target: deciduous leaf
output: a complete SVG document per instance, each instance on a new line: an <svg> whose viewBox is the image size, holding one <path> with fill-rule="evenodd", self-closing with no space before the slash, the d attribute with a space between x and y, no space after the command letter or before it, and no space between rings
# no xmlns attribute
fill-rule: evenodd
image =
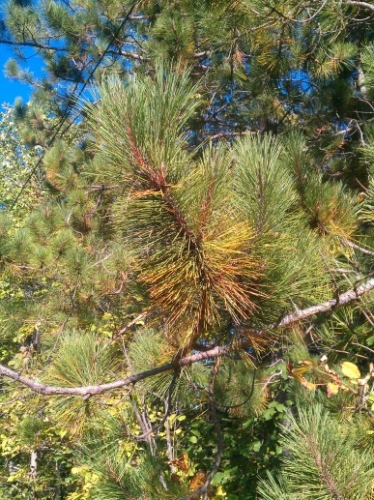
<svg viewBox="0 0 374 500"><path fill-rule="evenodd" d="M307 389L308 391L312 391L316 389L317 387L317 385L313 383L308 381L308 380L303 377L301 377L300 381L301 385Z"/></svg>
<svg viewBox="0 0 374 500"><path fill-rule="evenodd" d="M354 363L348 362L343 362L341 366L343 374L350 379L357 379L361 377L361 376L360 372L358 368Z"/></svg>
<svg viewBox="0 0 374 500"><path fill-rule="evenodd" d="M335 395L338 394L339 388L340 387L336 384L332 383L328 383L326 387L327 395L330 399L330 397Z"/></svg>

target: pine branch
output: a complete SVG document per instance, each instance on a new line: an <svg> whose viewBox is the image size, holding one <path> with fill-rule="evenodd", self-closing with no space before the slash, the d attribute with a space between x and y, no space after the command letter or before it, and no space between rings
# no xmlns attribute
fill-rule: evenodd
<svg viewBox="0 0 374 500"><path fill-rule="evenodd" d="M318 469L320 477L321 477L327 489L331 495L333 499L340 500L344 500L344 496L340 493L338 484L336 480L331 472L324 462L319 446L315 439L310 440L310 447L311 455Z"/></svg>
<svg viewBox="0 0 374 500"><path fill-rule="evenodd" d="M204 352L200 352L178 359L174 359L174 361L152 369L128 377L123 379L104 384L82 387L71 388L50 386L29 378L23 376L17 372L1 364L0 365L0 375L10 378L21 383L29 388L34 392L44 395L62 395L79 396L85 398L112 390L130 386L135 384L140 381L159 374L174 370L178 368L186 367L198 362L209 359L214 359L225 355L232 351L232 346L230 345L218 346ZM335 298L325 302L285 316L279 323L269 325L268 330L285 327L302 320L320 313L324 313L351 302L364 295L374 289L374 277L363 284L345 292ZM248 348L251 340L243 338L236 343L236 350ZM262 333L258 331L258 336Z"/></svg>

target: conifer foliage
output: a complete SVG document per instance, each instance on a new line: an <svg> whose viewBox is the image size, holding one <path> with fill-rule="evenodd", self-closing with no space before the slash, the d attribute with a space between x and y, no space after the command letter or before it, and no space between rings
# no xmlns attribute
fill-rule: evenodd
<svg viewBox="0 0 374 500"><path fill-rule="evenodd" d="M1 409L4 423L0 438L0 498L90 500L226 499L231 500L318 499L371 500L374 491L373 296L374 216L373 56L374 7L368 2L244 0L240 1L117 2L53 1L44 3L10 0L3 13L0 41L16 48L17 59L7 63L7 73L36 87L29 104L16 103L2 114L0 130L1 185L0 190L0 338ZM46 79L35 80L21 62L31 49L45 62Z"/></svg>

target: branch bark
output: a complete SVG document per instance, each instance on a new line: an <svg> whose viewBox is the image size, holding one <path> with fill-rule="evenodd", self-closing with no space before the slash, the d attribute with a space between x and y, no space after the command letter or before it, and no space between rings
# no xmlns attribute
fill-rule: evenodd
<svg viewBox="0 0 374 500"><path fill-rule="evenodd" d="M372 251L356 244L344 238L341 239L342 244L359 251L360 252L364 254L374 256L374 251Z"/></svg>
<svg viewBox="0 0 374 500"><path fill-rule="evenodd" d="M225 355L232 351L232 345L227 345L223 346L217 346L204 352L200 352L190 355L184 357L158 367L136 374L130 376L126 378L103 384L75 388L50 386L24 376L17 372L1 364L0 365L0 375L10 378L22 384L37 393L48 396L58 395L75 396L86 398L113 390L131 386L144 379L180 368L189 366L197 362L209 359L214 359ZM350 303L374 289L374 277L364 283L339 295L337 298L331 299L323 303L284 316L279 323L269 325L268 330L279 328L283 328L312 316L330 311L340 306ZM236 343L236 350L244 349L250 346L250 340L243 338Z"/></svg>
<svg viewBox="0 0 374 500"><path fill-rule="evenodd" d="M361 285L339 295L337 298L331 299L321 304L307 308L285 316L278 324L279 327L284 327L298 321L314 315L330 311L335 308L346 304L362 296L374 288L374 279L371 279ZM273 328L278 325L271 325L271 328Z"/></svg>
<svg viewBox="0 0 374 500"><path fill-rule="evenodd" d="M370 10L374 11L374 5L367 3L369 2L365 2L349 0L345 2L347 3L345 4L350 5L356 5Z"/></svg>

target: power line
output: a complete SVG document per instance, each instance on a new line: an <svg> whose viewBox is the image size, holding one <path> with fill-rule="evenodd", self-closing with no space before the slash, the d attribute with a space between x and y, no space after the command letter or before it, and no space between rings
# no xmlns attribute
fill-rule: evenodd
<svg viewBox="0 0 374 500"><path fill-rule="evenodd" d="M47 149L53 144L70 114L76 104L101 63L105 56L127 22L135 7L137 2L134 2L118 28L113 35L110 41L88 76L85 80L77 96L74 96L78 86L77 82L71 95L72 105L67 107L59 125L51 138L47 144ZM27 177L19 192L10 207L12 211L14 209L28 184L40 165L45 155L45 149ZM77 118L75 118L62 132L60 137L62 137L70 128Z"/></svg>

